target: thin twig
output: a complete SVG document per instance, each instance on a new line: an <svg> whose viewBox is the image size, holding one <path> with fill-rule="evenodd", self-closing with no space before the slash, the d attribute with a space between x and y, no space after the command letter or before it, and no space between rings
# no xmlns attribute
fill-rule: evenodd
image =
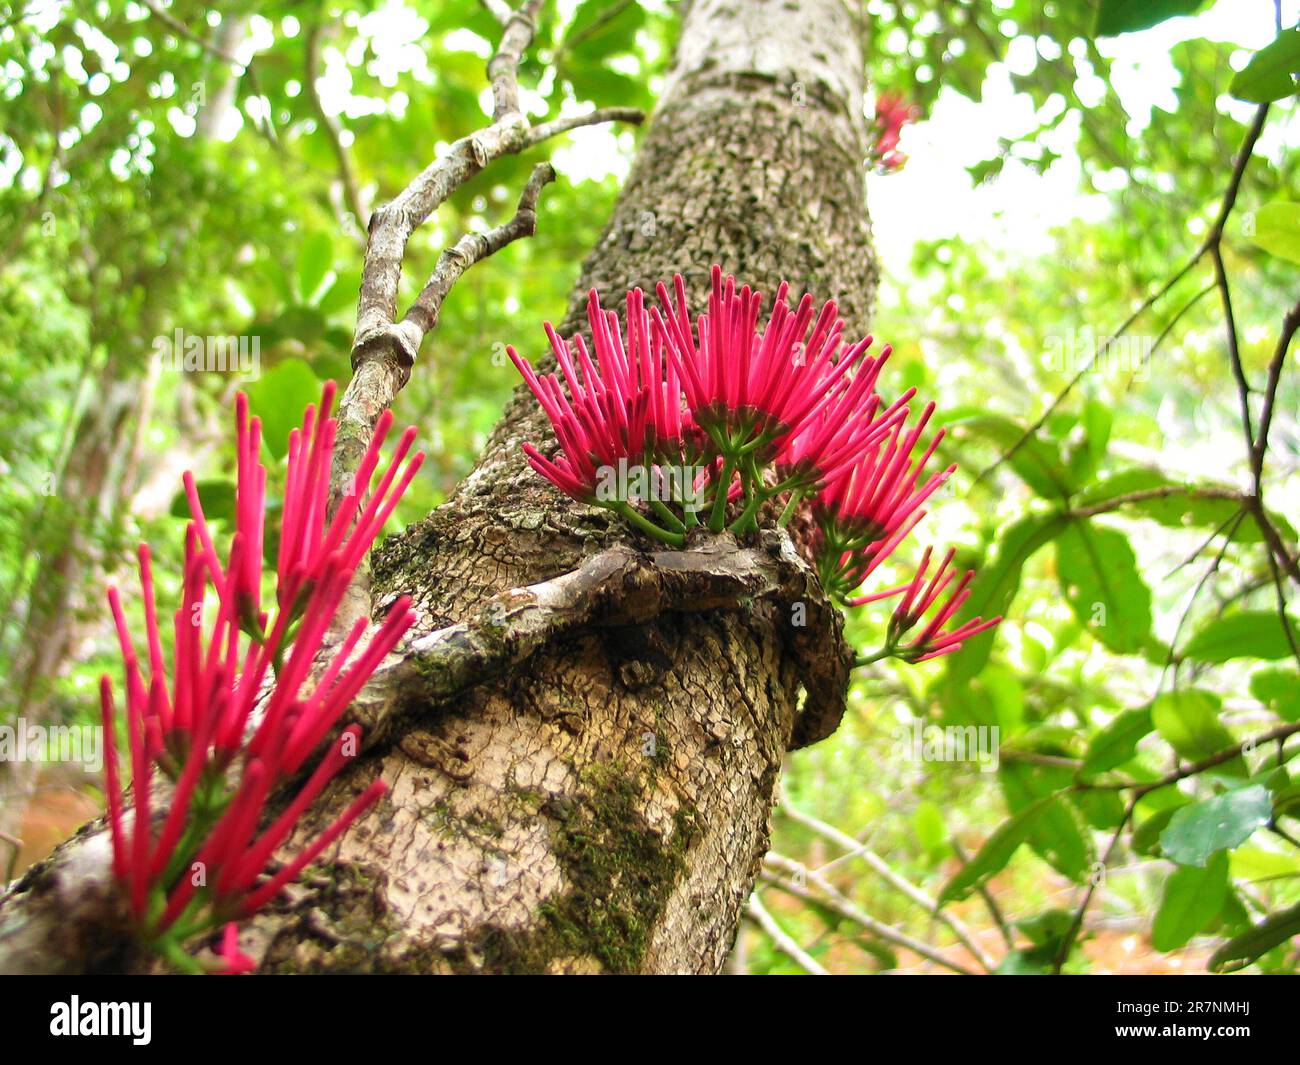
<svg viewBox="0 0 1300 1065"><path fill-rule="evenodd" d="M1165 485L1149 489L1138 490L1088 505L1069 509L1068 514L1073 517L1082 518L1111 512L1127 505L1158 499L1181 496L1198 499L1233 501L1245 506L1250 498L1244 493L1233 489L1208 486Z"/></svg>
<svg viewBox="0 0 1300 1065"><path fill-rule="evenodd" d="M856 924L877 938L908 950L951 971L964 975L976 975L975 971L947 957L940 951L906 933L873 918L840 892L821 874L779 854L769 853L764 859L766 868L760 877L765 882L806 902L825 907L839 916ZM810 891L806 884L813 884L821 894Z"/></svg>
<svg viewBox="0 0 1300 1065"><path fill-rule="evenodd" d="M1264 461L1283 364L1291 342L1300 326L1300 302L1284 315L1281 333L1268 367L1264 398L1261 408L1258 435L1251 445L1251 464L1255 495L1261 495L1261 489Z"/></svg>
<svg viewBox="0 0 1300 1065"><path fill-rule="evenodd" d="M551 63L558 68L561 64L564 54L595 35L632 4L633 0L616 0L610 6L581 30L565 37L551 58Z"/></svg>
<svg viewBox="0 0 1300 1065"><path fill-rule="evenodd" d="M1010 927L990 890L985 880L981 880L977 885L976 889L1000 932L1006 945L1009 950L1015 950L1015 939ZM954 853L963 866L967 864L968 857L956 839L952 837L949 841Z"/></svg>
<svg viewBox="0 0 1300 1065"><path fill-rule="evenodd" d="M639 109L627 107L604 107L582 114L560 118L532 127L526 137L526 146L532 146L556 136L580 127L611 122L619 122L638 126L645 120L645 113Z"/></svg>
<svg viewBox="0 0 1300 1065"><path fill-rule="evenodd" d="M1101 859L1101 866L1097 875L1090 875L1080 903L1075 912L1066 935L1062 937L1061 944L1053 961L1053 972L1060 974L1085 920L1087 910L1098 886L1104 878L1106 866L1118 844L1123 831L1133 815L1139 796L1135 794L1130 800L1119 823L1116 827L1109 844Z"/></svg>
<svg viewBox="0 0 1300 1065"><path fill-rule="evenodd" d="M436 326L441 305L450 289L471 266L488 257L515 240L534 235L536 228L536 208L541 189L557 177L549 162L536 165L519 199L515 215L510 221L483 234L466 234L454 245L444 251L424 288L403 317L403 323L411 322L425 334Z"/></svg>
<svg viewBox="0 0 1300 1065"><path fill-rule="evenodd" d="M1234 162L1234 167L1215 222L1206 238L1181 268L1159 288L1146 297L1119 327L1110 339L1124 335L1140 316L1152 307L1194 268L1208 252L1219 249L1227 220L1235 204L1245 170L1266 119L1268 104L1259 107ZM1026 442L1036 434L1065 399L1090 371L1098 358L1108 350L1108 346L1100 346L1040 415L997 460L983 470L975 479L974 484L978 485L1015 455Z"/></svg>
<svg viewBox="0 0 1300 1065"><path fill-rule="evenodd" d="M752 894L747 905L747 915L771 940L776 949L787 956L810 975L830 975L827 971L800 946L789 934L784 931L763 905L756 894Z"/></svg>
<svg viewBox="0 0 1300 1065"><path fill-rule="evenodd" d="M954 934L987 971L992 971L997 963L980 947L972 934L958 918L940 907L937 901L892 869L887 862L868 847L832 826L795 808L782 791L779 809L785 816L842 847L852 855L859 857L889 884L925 911L947 925Z"/></svg>
<svg viewBox="0 0 1300 1065"><path fill-rule="evenodd" d="M494 56L489 60L487 71L494 102L493 122L500 123L520 113L518 94L518 66L536 31L536 21L544 0L526 0L522 7L515 11L505 24L500 44Z"/></svg>
<svg viewBox="0 0 1300 1065"><path fill-rule="evenodd" d="M1244 740L1188 765L1179 768L1156 780L1140 783L1130 781L1118 782L1084 782L1073 785L1071 790L1084 791L1121 791L1132 790L1134 798L1139 798L1153 791L1166 787L1232 760L1247 750L1254 750L1263 745L1300 733L1300 723L1288 723Z"/></svg>

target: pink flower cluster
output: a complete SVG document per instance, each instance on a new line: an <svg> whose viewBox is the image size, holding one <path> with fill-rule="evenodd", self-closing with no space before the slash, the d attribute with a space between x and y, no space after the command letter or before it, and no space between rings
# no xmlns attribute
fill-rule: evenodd
<svg viewBox="0 0 1300 1065"><path fill-rule="evenodd" d="M708 310L692 319L682 278L655 287L659 306L648 306L640 288L628 293L623 327L615 312L603 310L593 289L586 306L592 347L579 335L565 342L547 322L545 327L560 372L540 375L511 347L510 356L549 417L561 451L549 457L529 442L523 448L533 467L565 493L581 501L607 507L658 539L681 546L704 510L710 530L743 534L757 529L768 504L780 503L780 524L804 507L816 524L816 560L824 588L845 603L925 517L924 507L956 467L927 472L944 435L942 429L921 443L935 408L929 403L912 419L913 388L887 403L876 390L892 348L871 357L872 337L847 344L836 304L828 300L818 311L808 294L791 308L788 283L782 283L764 321L762 295L713 267ZM656 481L690 488L704 503L692 507L682 495L650 499L645 510L626 498L607 499L598 491L605 472L619 464L643 463L656 473L679 466L702 473Z"/></svg>
<svg viewBox="0 0 1300 1065"><path fill-rule="evenodd" d="M898 171L905 164L907 157L898 150L902 129L907 123L916 121L920 116L919 108L904 101L902 97L882 92L877 98L874 125L875 140L869 156L869 163L877 173L886 174Z"/></svg>
<svg viewBox="0 0 1300 1065"><path fill-rule="evenodd" d="M931 548L927 547L911 581L901 587L846 600L847 605L859 606L902 593L903 597L891 615L887 643L898 657L914 662L921 662L960 650L963 642L1000 624L1001 616L986 620L977 616L947 632L942 631L970 597L970 585L975 576L973 570L968 570L921 631L904 644L904 639L939 600L952 583L956 572L950 569L956 550L950 548L928 583L926 577L931 558Z"/></svg>
<svg viewBox="0 0 1300 1065"><path fill-rule="evenodd" d="M357 620L314 681L309 677L354 572L421 464L423 454L408 457L416 431L407 429L373 491L372 485L392 418L382 416L349 491L329 518L330 463L337 423L329 414L335 389L327 383L319 408L308 406L301 428L291 433L274 585L275 611L262 610L267 470L260 462L261 430L242 393L237 399L237 476L234 532L224 562L219 556L191 474L183 476L193 519L187 524L181 603L173 618L173 650L168 662L158 621L150 550L142 544L138 552L148 674L141 664L116 587L107 592L125 664L127 721L135 812L128 829L114 746L115 706L108 676L100 684L107 745L106 772L115 875L126 886L135 920L144 938L175 955L178 941L228 919L246 916L267 903L385 791L378 780L296 858L259 884L268 862L327 783L359 749L359 729L344 729L281 815L258 834L270 793L297 773L330 733L353 698L416 618L406 599L399 600L358 653L368 622ZM171 778L175 786L165 811L150 808L154 768Z"/></svg>
<svg viewBox="0 0 1300 1065"><path fill-rule="evenodd" d="M539 376L511 345L506 350L550 418L565 455L551 461L530 444L523 445L531 466L567 494L584 501L594 498L598 466L613 466L621 458L637 461L660 450L665 456L680 452L690 425L682 412L680 380L676 368L665 360L662 330L652 328L640 289L627 296L627 333L621 333L617 313L602 311L595 290L589 294L587 313L592 332L595 361L581 334L574 337L572 346L557 335L549 322L544 326L564 378L563 386L557 373Z"/></svg>

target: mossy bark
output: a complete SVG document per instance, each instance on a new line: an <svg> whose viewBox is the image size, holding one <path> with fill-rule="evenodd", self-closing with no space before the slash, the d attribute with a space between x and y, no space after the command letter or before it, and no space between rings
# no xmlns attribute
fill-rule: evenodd
<svg viewBox="0 0 1300 1065"><path fill-rule="evenodd" d="M335 848L322 874L302 881L242 932L241 946L270 971L545 972L717 972L722 968L768 840L768 812L802 693L782 608L758 600L731 610L670 612L648 622L572 631L533 654L524 665L469 689L453 705L412 703L368 756L334 784L313 815L321 824L379 773L391 791ZM852 329L864 329L873 306L877 275L864 196L863 60L858 29L841 0L695 0L685 6L678 57L613 217L582 270L562 333L586 327L580 316L590 286L614 309L630 286L647 288L679 271L702 301L714 261L770 295L785 277L795 291L836 298ZM426 630L461 622L490 596L571 572L597 552L635 537L597 512L559 497L520 460L520 441L545 439L549 431L529 394L518 392L472 472L449 502L377 552L373 568L375 608L411 593ZM32 913L26 928L0 908L0 968L12 964L21 943L38 950ZM57 857L24 891L57 892L71 859Z"/></svg>

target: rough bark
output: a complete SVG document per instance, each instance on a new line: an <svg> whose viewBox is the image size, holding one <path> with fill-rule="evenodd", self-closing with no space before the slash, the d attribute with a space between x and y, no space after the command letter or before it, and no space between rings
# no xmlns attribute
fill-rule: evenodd
<svg viewBox="0 0 1300 1065"><path fill-rule="evenodd" d="M597 512L557 497L520 459L519 442L548 436L529 396L520 391L455 498L377 552L373 576L377 610L404 591L415 596L421 630L356 710L370 725L370 754L331 787L314 816L322 823L379 773L391 785L390 795L340 842L321 876L303 881L245 929L241 943L269 971L718 972L722 967L768 842L768 815L784 752L831 729L847 673L838 621L788 537L773 533L746 544L705 536L677 552L658 552ZM876 276L863 190L862 58L856 28L840 0L697 0L686 9L677 61L612 220L584 267L562 333L575 330L590 285L615 309L627 289L682 273L700 299L713 261L770 293L784 276L798 289L836 298L853 327L864 327L872 308ZM145 963L101 930L115 898L106 876L107 837L94 825L15 886L0 907L0 968L132 968Z"/></svg>

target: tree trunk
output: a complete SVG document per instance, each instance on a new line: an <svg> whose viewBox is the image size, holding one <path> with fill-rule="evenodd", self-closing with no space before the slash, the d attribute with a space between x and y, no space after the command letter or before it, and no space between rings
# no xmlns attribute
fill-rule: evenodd
<svg viewBox="0 0 1300 1065"><path fill-rule="evenodd" d="M653 553L603 513L562 500L520 460L519 443L550 432L530 396L520 389L470 476L449 502L382 548L374 560L375 603L381 608L401 591L413 594L423 633L378 681L400 713L376 716L364 699L355 712L370 723L371 754L332 786L311 818L321 824L379 773L392 791L336 848L328 877L302 881L245 929L240 944L270 971L719 972L768 843L768 815L784 752L833 729L848 674L837 616L783 532L745 545L704 534L682 551ZM838 301L852 328L866 326L877 279L864 196L863 58L857 30L841 0L696 0L687 6L674 68L611 222L584 267L562 333L575 331L590 286L614 309L628 290L682 273L701 307L712 262L771 295L780 280ZM103 831L70 844L17 885L0 911L0 968L133 968L123 941L91 940L74 912L112 908Z"/></svg>
<svg viewBox="0 0 1300 1065"><path fill-rule="evenodd" d="M96 384L96 397L79 420L65 466L49 489L60 500L57 515L43 530L33 530L36 561L13 662L13 670L0 723L12 724L11 717L22 717L30 727L51 725L51 689L70 652L85 609L84 599L89 579L99 573L101 563L95 531L129 498L133 478L126 469L133 440L129 429L148 399L148 390L131 378L117 379L121 367L109 359ZM36 761L0 762L0 831L17 835L40 765Z"/></svg>

